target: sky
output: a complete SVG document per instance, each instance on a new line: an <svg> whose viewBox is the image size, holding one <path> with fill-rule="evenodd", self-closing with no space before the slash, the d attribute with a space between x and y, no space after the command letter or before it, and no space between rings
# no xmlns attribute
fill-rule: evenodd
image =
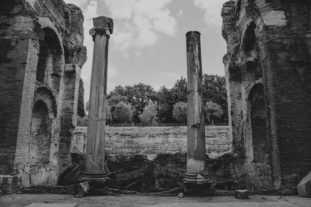
<svg viewBox="0 0 311 207"><path fill-rule="evenodd" d="M93 42L91 37L88 32L93 26L92 18L99 16L105 16L113 18L115 27L114 32L110 38L108 68L108 92L112 90L119 85L133 85L141 82L150 85L156 90L160 89L163 85L170 89L181 76L186 77L187 72L186 53L186 41L185 34L189 31L199 31L201 34L201 42L203 73L210 74L224 75L224 67L222 59L226 52L226 44L221 35L221 29L222 25L221 12L222 5L226 0L65 0L66 3L72 3L78 6L82 9L84 16L84 44L87 48L87 56L88 60L82 69L81 76L85 84L85 101L89 100L89 94L93 52Z"/></svg>

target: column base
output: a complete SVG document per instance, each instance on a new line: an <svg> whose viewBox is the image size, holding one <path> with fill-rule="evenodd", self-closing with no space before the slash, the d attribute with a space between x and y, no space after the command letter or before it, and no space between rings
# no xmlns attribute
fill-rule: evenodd
<svg viewBox="0 0 311 207"><path fill-rule="evenodd" d="M203 172L201 173L196 174L192 173L187 173L185 174L184 183L184 193L187 195L208 195L213 193L213 191L211 188L212 182L209 178L208 174Z"/></svg>
<svg viewBox="0 0 311 207"><path fill-rule="evenodd" d="M87 182L91 185L100 186L105 185L110 178L109 178L107 173L98 174L84 173L80 176L79 181L82 182Z"/></svg>

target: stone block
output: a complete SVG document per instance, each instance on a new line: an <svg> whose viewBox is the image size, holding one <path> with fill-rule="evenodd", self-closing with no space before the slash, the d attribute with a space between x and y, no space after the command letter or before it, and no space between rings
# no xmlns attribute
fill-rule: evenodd
<svg viewBox="0 0 311 207"><path fill-rule="evenodd" d="M16 193L19 189L18 178L16 176L6 175L0 175L0 188L1 194L5 195L8 194Z"/></svg>
<svg viewBox="0 0 311 207"><path fill-rule="evenodd" d="M235 193L235 198L238 199L248 199L249 197L249 191L247 190L236 190Z"/></svg>
<svg viewBox="0 0 311 207"><path fill-rule="evenodd" d="M311 171L308 175L303 178L297 186L298 194L299 196L304 197L311 197Z"/></svg>
<svg viewBox="0 0 311 207"><path fill-rule="evenodd" d="M80 206L78 204L68 203L35 203L31 204L25 207L76 207Z"/></svg>

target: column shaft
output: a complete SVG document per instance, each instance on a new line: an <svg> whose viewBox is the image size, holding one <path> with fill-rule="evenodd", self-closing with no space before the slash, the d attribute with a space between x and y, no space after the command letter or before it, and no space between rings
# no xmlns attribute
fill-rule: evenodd
<svg viewBox="0 0 311 207"><path fill-rule="evenodd" d="M204 172L205 166L206 153L205 144L205 131L204 114L204 110L202 96L202 70L201 55L200 36L200 32L189 32L186 34L187 46L187 75L188 79L187 84L188 93L187 100L188 100L187 107L187 148L187 174L199 174Z"/></svg>
<svg viewBox="0 0 311 207"><path fill-rule="evenodd" d="M93 36L94 42L94 48L91 83L90 100L89 98L90 107L89 116L87 144L86 166L85 173L88 174L105 174L105 131L106 119L105 106L106 102L107 80L108 53L109 37L112 30L111 26L112 24L112 19L105 17L99 17L94 19L94 24L95 28L90 31L91 35Z"/></svg>

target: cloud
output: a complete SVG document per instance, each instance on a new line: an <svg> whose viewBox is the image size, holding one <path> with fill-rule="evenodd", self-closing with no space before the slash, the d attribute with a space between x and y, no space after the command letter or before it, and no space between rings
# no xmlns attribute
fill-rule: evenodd
<svg viewBox="0 0 311 207"><path fill-rule="evenodd" d="M162 34L172 37L176 34L177 23L176 19L171 16L170 11L167 7L173 0L105 0L105 3L109 10L111 16L115 21L115 33L111 38L113 46L113 49L120 51L124 54L128 55L128 50L137 50L155 45L159 40L159 36Z"/></svg>
<svg viewBox="0 0 311 207"><path fill-rule="evenodd" d="M90 0L65 0L66 3L71 3L76 5L80 7L81 7L85 6L88 2Z"/></svg>
<svg viewBox="0 0 311 207"><path fill-rule="evenodd" d="M204 19L205 23L209 26L214 26L218 27L222 24L221 17L221 11L222 5L228 0L194 0L194 5L200 9L204 10L205 14L204 15Z"/></svg>

